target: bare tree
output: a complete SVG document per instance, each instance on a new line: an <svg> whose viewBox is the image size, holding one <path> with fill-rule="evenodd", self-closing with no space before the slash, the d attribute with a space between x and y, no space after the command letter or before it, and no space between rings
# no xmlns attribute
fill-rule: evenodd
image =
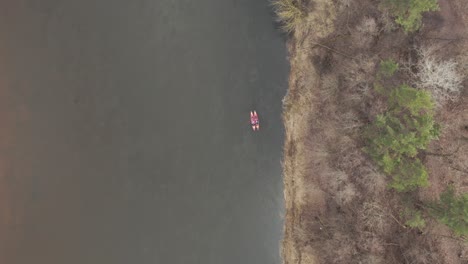
<svg viewBox="0 0 468 264"><path fill-rule="evenodd" d="M435 101L440 105L450 100L454 101L459 98L463 76L457 71L458 63L451 59L443 61L436 58L435 53L436 49L432 46L419 48L418 51L419 59L416 65L417 70L416 74L415 86L419 88L425 89L431 92Z"/></svg>
<svg viewBox="0 0 468 264"><path fill-rule="evenodd" d="M379 34L379 30L376 22L374 18L370 17L364 17L361 21L356 27L357 31L360 32L361 32L366 35L376 36Z"/></svg>

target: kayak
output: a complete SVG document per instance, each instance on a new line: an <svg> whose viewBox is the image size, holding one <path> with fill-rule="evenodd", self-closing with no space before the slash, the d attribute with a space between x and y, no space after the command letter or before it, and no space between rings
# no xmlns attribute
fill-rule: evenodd
<svg viewBox="0 0 468 264"><path fill-rule="evenodd" d="M258 131L260 127L259 124L259 120L257 112L255 110L250 112L250 121L253 131Z"/></svg>

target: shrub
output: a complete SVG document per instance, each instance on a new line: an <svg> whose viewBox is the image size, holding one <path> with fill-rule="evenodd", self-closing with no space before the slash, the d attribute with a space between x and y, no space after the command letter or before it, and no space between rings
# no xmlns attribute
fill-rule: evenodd
<svg viewBox="0 0 468 264"><path fill-rule="evenodd" d="M375 61L375 57L371 57L364 55L357 55L355 59L351 60L343 60L340 66L340 69L343 73L344 78L343 87L355 88L357 86L367 82L371 79L370 76L374 71L376 63Z"/></svg>
<svg viewBox="0 0 468 264"><path fill-rule="evenodd" d="M338 205L343 206L347 205L355 199L357 195L357 191L355 187L352 183L345 185L342 190L338 191L335 196L335 201L336 201Z"/></svg>
<svg viewBox="0 0 468 264"><path fill-rule="evenodd" d="M405 223L407 225L412 228L417 228L421 230L421 229L425 227L426 223L422 216L421 212L419 211L413 210L409 210L409 209L405 211L406 216L409 218Z"/></svg>
<svg viewBox="0 0 468 264"><path fill-rule="evenodd" d="M366 35L377 36L379 32L378 31L378 27L376 22L374 18L370 17L365 17L360 23L356 28L358 32L360 32Z"/></svg>
<svg viewBox="0 0 468 264"><path fill-rule="evenodd" d="M427 173L425 168L421 162L417 157L419 150L426 149L430 141L438 137L439 129L433 119L433 109L434 105L429 94L425 91L415 89L406 85L403 85L390 92L388 100L388 112L377 116L375 120L367 129L365 135L370 143L366 150L385 173L392 176L392 181L389 186L399 191L407 191L419 186L427 186Z"/></svg>
<svg viewBox="0 0 468 264"><path fill-rule="evenodd" d="M402 26L405 32L411 32L417 30L421 26L422 20L422 13L428 11L435 11L439 9L438 5L437 0L382 0L381 5L382 9L387 9L392 15L396 17L395 22Z"/></svg>
<svg viewBox="0 0 468 264"><path fill-rule="evenodd" d="M382 30L386 33L387 33L391 32L397 28L397 27L394 20L393 20L391 16L387 10L384 10L382 13L380 18L379 19L382 25Z"/></svg>
<svg viewBox="0 0 468 264"><path fill-rule="evenodd" d="M384 209L381 205L376 202L364 202L364 203L359 213L359 220L361 224L365 230L377 233L382 233L386 228L388 224L387 222L389 218Z"/></svg>
<svg viewBox="0 0 468 264"><path fill-rule="evenodd" d="M399 64L397 63L391 59L387 59L380 62L379 73L379 75L382 75L387 78L392 76L399 68Z"/></svg>
<svg viewBox="0 0 468 264"><path fill-rule="evenodd" d="M379 82L377 80L375 83L374 81L373 87L376 92L381 95L384 95L386 91L385 87Z"/></svg>
<svg viewBox="0 0 468 264"><path fill-rule="evenodd" d="M361 172L361 176L357 178L357 182L365 189L367 193L374 195L379 195L385 191L386 183L384 175L372 169L368 169Z"/></svg>
<svg viewBox="0 0 468 264"><path fill-rule="evenodd" d="M458 196L455 195L454 187L449 186L441 195L439 201L434 202L427 205L430 214L438 219L442 223L446 225L453 230L455 234L460 235L468 235L468 192Z"/></svg>
<svg viewBox="0 0 468 264"><path fill-rule="evenodd" d="M358 48L367 49L372 45L373 41L375 38L379 33L379 29L377 24L374 18L370 17L364 17L357 25L356 27L351 33L353 45Z"/></svg>
<svg viewBox="0 0 468 264"><path fill-rule="evenodd" d="M416 87L425 89L431 92L433 97L437 103L441 104L449 100L454 100L458 98L462 86L463 76L457 72L457 68L458 64L452 60L443 61L437 60L433 54L434 49L430 47L418 49L419 60L416 66L417 70L415 83Z"/></svg>
<svg viewBox="0 0 468 264"><path fill-rule="evenodd" d="M273 6L278 17L279 22L283 24L282 28L284 31L289 33L295 30L300 24L304 23L304 19L306 15L303 5L302 0L273 0Z"/></svg>

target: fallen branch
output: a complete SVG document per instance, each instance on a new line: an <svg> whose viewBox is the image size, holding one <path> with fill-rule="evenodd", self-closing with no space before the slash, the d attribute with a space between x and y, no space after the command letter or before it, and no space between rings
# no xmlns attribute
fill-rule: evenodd
<svg viewBox="0 0 468 264"><path fill-rule="evenodd" d="M462 169L457 167L451 166L448 167L451 168L455 170L463 173L468 174L468 170Z"/></svg>
<svg viewBox="0 0 468 264"><path fill-rule="evenodd" d="M446 38L430 37L423 37L426 39L442 40L445 41L453 41L464 40L468 39L468 38L461 37L457 38Z"/></svg>
<svg viewBox="0 0 468 264"><path fill-rule="evenodd" d="M390 213L389 214L399 225L405 229L408 228L406 226L402 224Z"/></svg>
<svg viewBox="0 0 468 264"><path fill-rule="evenodd" d="M349 58L352 59L356 59L353 57L348 55L334 49L322 44L315 42L311 41L312 44L322 47L338 54Z"/></svg>
<svg viewBox="0 0 468 264"><path fill-rule="evenodd" d="M455 150L453 152L449 153L440 153L426 152L427 155L438 156L442 157L446 157L451 156L457 153L459 150L461 146L460 143Z"/></svg>
<svg viewBox="0 0 468 264"><path fill-rule="evenodd" d="M463 236L459 238L451 236L444 235L440 234L430 233L424 233L424 235L429 236L429 235L434 236L444 237L447 238L463 242L467 242L467 239L464 237Z"/></svg>

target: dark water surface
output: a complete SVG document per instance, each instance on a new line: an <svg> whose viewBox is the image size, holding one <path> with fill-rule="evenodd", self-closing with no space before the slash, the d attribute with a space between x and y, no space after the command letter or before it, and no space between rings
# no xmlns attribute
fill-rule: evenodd
<svg viewBox="0 0 468 264"><path fill-rule="evenodd" d="M14 142L0 150L8 162L1 177L8 188L9 206L8 220L3 221L0 262L8 264L103 264L158 263L245 264L280 263L279 247L282 231L283 196L280 164L283 134L280 116L288 69L284 41L275 27L267 0L28 0L2 0L0 4L0 89L8 91L10 105L16 109L10 129L14 132ZM248 112L255 107L261 115L262 131L253 134L248 125Z"/></svg>

